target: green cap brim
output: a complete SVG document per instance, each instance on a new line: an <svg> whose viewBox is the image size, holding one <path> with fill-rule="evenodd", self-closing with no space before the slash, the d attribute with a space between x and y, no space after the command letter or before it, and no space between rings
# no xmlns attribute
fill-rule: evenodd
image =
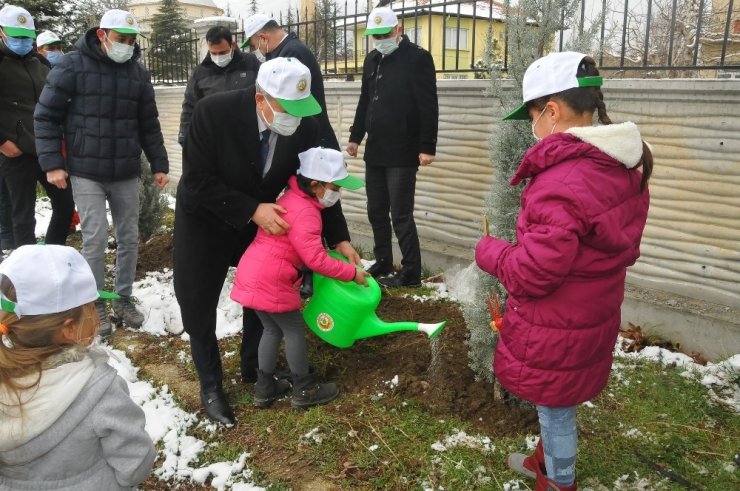
<svg viewBox="0 0 740 491"><path fill-rule="evenodd" d="M249 46L249 42L251 38L251 36L247 38L241 43L240 47L242 50L246 48L245 47Z"/></svg>
<svg viewBox="0 0 740 491"><path fill-rule="evenodd" d="M374 35L382 35L387 34L391 32L395 26L390 26L392 27L384 27L372 28L366 29L364 34L365 36Z"/></svg>
<svg viewBox="0 0 740 491"><path fill-rule="evenodd" d="M139 30L132 28L113 28L111 29L121 34L139 34Z"/></svg>
<svg viewBox="0 0 740 491"><path fill-rule="evenodd" d="M365 185L364 181L352 175L345 176L347 177L331 182L337 186L351 190L355 190L359 189Z"/></svg>
<svg viewBox="0 0 740 491"><path fill-rule="evenodd" d="M100 299L105 300L110 300L121 299L120 295L119 295L115 293L102 290L98 290L98 294Z"/></svg>
<svg viewBox="0 0 740 491"><path fill-rule="evenodd" d="M27 37L33 39L37 37L35 30L25 28L13 27L9 27L3 26L2 28L6 35L10 37Z"/></svg>
<svg viewBox="0 0 740 491"><path fill-rule="evenodd" d="M303 117L313 116L321 113L322 111L321 107L312 94L303 99L293 100L275 98L286 112L292 116Z"/></svg>
<svg viewBox="0 0 740 491"><path fill-rule="evenodd" d="M528 100L520 105L503 118L503 120L524 120L529 119L529 116L526 105ZM603 85L603 77L599 76L591 76L587 77L581 77L577 78L579 87L599 87Z"/></svg>

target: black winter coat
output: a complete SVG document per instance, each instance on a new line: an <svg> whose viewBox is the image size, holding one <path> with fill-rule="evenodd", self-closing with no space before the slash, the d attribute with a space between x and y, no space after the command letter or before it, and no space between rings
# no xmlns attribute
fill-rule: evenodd
<svg viewBox="0 0 740 491"><path fill-rule="evenodd" d="M319 64L314 55L309 48L298 39L295 33L289 33L285 39L273 50L265 56L269 60L280 57L292 57L297 59L307 67L308 67L311 75L311 92L314 97L322 108L322 113L316 116L319 123L320 141L320 146L340 150L339 144L328 117L323 80L321 70Z"/></svg>
<svg viewBox="0 0 740 491"><path fill-rule="evenodd" d="M63 135L67 151L66 169L71 175L101 181L119 181L139 176L142 147L150 163L152 172L169 172L169 166L160 126L153 88L148 71L137 60L140 52L137 46L133 59L123 63L115 63L102 52L96 33L97 28L92 28L75 44L78 50L66 54L50 73L34 114L36 138L40 166L45 172L66 167L60 151Z"/></svg>
<svg viewBox="0 0 740 491"><path fill-rule="evenodd" d="M181 145L185 140L195 104L204 97L220 92L231 90L244 89L254 85L260 64L259 60L252 53L245 53L235 49L230 63L225 67L221 68L213 62L209 52L200 65L195 67L187 84L180 120L180 127L178 141Z"/></svg>
<svg viewBox="0 0 740 491"><path fill-rule="evenodd" d="M204 260L202 254L207 250L206 242L226 240L239 242L238 252L232 260L234 266L256 233L256 225L250 220L260 203L273 203L287 184L289 178L297 173L299 165L298 153L317 145L317 124L314 118L304 118L295 134L289 137L278 136L271 166L264 178L258 169L261 156L255 101L255 87L243 90L224 92L210 96L196 105L183 149L183 173L178 186L175 230L176 276L178 265L188 269L197 269ZM331 246L350 238L340 203L321 211L324 222L324 235ZM201 237L197 232L192 237L179 232L183 230L198 230L192 222L209 222L217 225L222 236ZM181 220L188 221L179 231Z"/></svg>
<svg viewBox="0 0 740 491"><path fill-rule="evenodd" d="M376 50L370 51L364 62L361 92L353 124L350 130L350 142L360 144L367 132L368 139L365 145L364 160L367 165L391 167L419 166L419 153L435 155L438 129L438 105L435 69L433 59L429 52L410 42L404 34L397 49L386 57Z"/></svg>
<svg viewBox="0 0 740 491"><path fill-rule="evenodd" d="M0 145L9 140L16 144L24 154L36 155L33 119L34 110L49 72L48 66L43 60L42 56L33 51L22 58L11 51L0 40Z"/></svg>

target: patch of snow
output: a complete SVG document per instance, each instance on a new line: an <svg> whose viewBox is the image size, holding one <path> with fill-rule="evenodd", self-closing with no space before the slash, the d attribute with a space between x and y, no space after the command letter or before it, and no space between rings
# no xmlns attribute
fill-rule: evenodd
<svg viewBox="0 0 740 491"><path fill-rule="evenodd" d="M384 381L384 384L390 387L390 388L394 388L398 386L399 382L399 377L397 374L389 381Z"/></svg>
<svg viewBox="0 0 740 491"><path fill-rule="evenodd" d="M446 437L443 442L438 441L431 445L433 450L442 452L455 447L463 447L481 451L486 454L492 453L495 448L488 436L469 436L463 431L453 429L454 433Z"/></svg>
<svg viewBox="0 0 740 491"><path fill-rule="evenodd" d="M307 433L300 438L307 443L312 443L321 444L325 436L321 432L320 434L320 429L317 427L312 429Z"/></svg>
<svg viewBox="0 0 740 491"><path fill-rule="evenodd" d="M642 436L642 432L638 429L634 428L632 428L623 433L623 436L625 436L629 438L637 438L641 436Z"/></svg>
<svg viewBox="0 0 740 491"><path fill-rule="evenodd" d="M227 488L236 489L235 486L234 478L239 477L250 478L252 474L250 470L245 470L245 462L249 454L243 452L236 461L230 462L219 462L202 467L194 470L192 476L192 480L197 483L203 485L208 478L212 476L210 486L220 491ZM265 488L256 487L250 484L239 483L243 485L241 489L261 490Z"/></svg>
<svg viewBox="0 0 740 491"><path fill-rule="evenodd" d="M516 479L502 483L502 487L503 491L514 491L525 490L530 489L527 485L520 480Z"/></svg>
<svg viewBox="0 0 740 491"><path fill-rule="evenodd" d="M532 451L534 451L540 439L540 437L536 435L529 435L525 437L525 442L527 450Z"/></svg>
<svg viewBox="0 0 740 491"><path fill-rule="evenodd" d="M379 447L379 445L375 444L374 444L369 447L368 446L368 450L372 452L376 451Z"/></svg>

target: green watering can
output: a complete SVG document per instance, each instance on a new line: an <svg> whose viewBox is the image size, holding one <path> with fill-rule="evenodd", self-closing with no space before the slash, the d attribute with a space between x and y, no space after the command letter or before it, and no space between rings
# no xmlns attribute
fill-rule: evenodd
<svg viewBox="0 0 740 491"><path fill-rule="evenodd" d="M446 321L434 324L428 324L413 322L402 322L388 323L379 319L374 312L381 300L381 290L376 280L367 276L368 287L361 286L352 281L346 282L326 277L317 273L313 273L313 295L303 311L303 316L306 323L315 334L326 342L336 347L345 348L352 346L356 340L402 331L423 331L431 338L438 335L446 324ZM330 256L349 262L345 257L330 250Z"/></svg>

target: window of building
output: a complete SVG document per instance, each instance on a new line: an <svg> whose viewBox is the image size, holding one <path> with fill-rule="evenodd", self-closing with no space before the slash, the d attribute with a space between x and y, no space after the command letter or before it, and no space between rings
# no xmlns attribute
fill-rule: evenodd
<svg viewBox="0 0 740 491"><path fill-rule="evenodd" d="M409 39L412 43L419 44L423 42L423 34L421 26L416 28L412 27L408 27L404 29L405 34L407 35Z"/></svg>
<svg viewBox="0 0 740 491"><path fill-rule="evenodd" d="M464 50L468 50L468 29L462 28L458 29L455 27L451 28L449 27L445 29L445 49L458 49L458 31L459 33L459 49Z"/></svg>

